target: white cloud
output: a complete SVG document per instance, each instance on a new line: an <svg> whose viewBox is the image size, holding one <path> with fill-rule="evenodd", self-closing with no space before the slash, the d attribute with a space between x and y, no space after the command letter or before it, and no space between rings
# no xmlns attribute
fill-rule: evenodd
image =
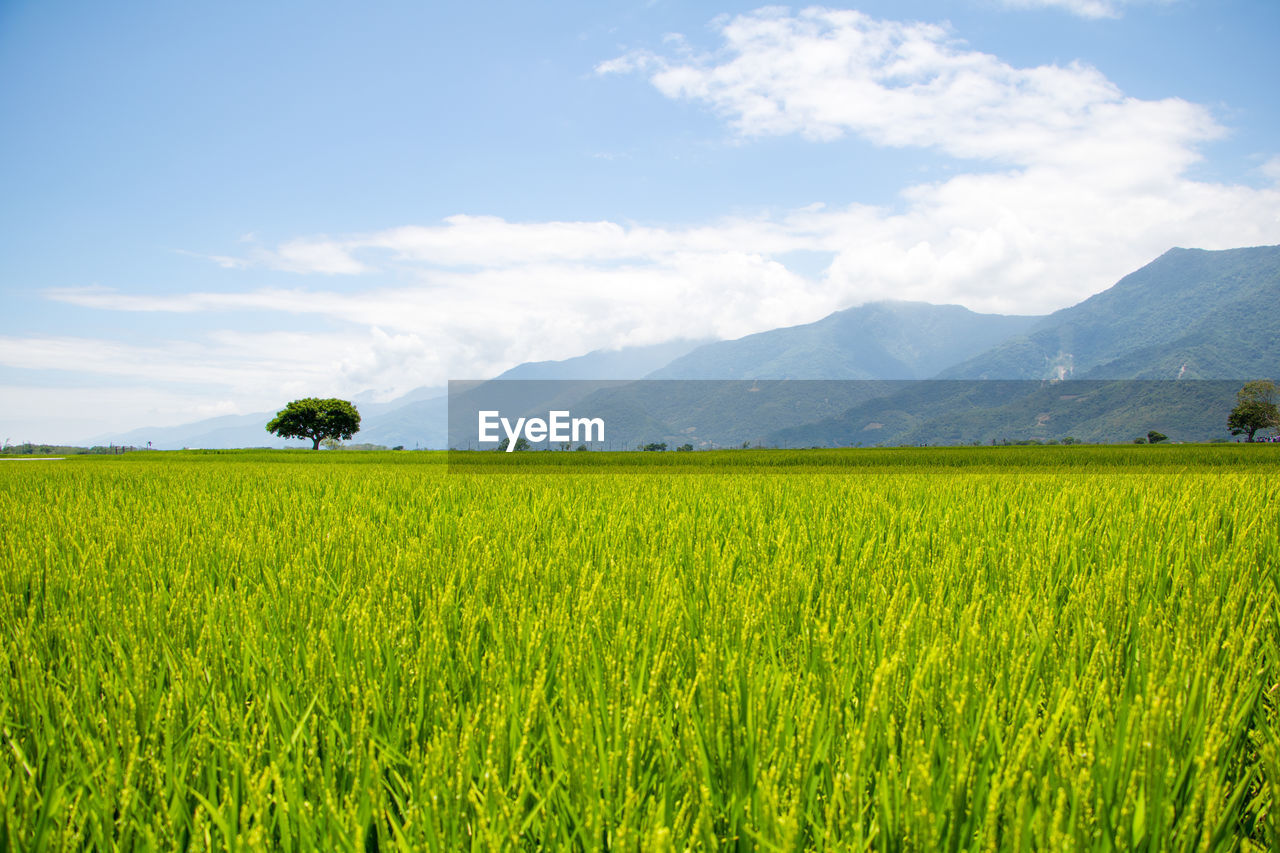
<svg viewBox="0 0 1280 853"><path fill-rule="evenodd" d="M1275 190L1195 182L1186 174L1200 158L1199 145L1226 134L1207 109L1181 99L1143 100L1127 96L1097 69L1079 64L1019 68L966 47L941 25L877 20L859 12L811 8L795 14L774 7L720 22L721 47L702 56L680 48L671 55L635 52L597 67L600 73L646 73L654 87L670 98L706 104L743 137L797 135L820 142L854 135L881 146L920 148L1005 171L973 173L903 190L903 209L893 212L856 207L807 217L837 255L821 285L853 302L889 296L958 302L979 310L1040 312L1070 304L1099 290L1174 245L1220 248L1280 241L1280 197Z"/></svg>
<svg viewBox="0 0 1280 853"><path fill-rule="evenodd" d="M736 336L781 323L804 322L837 308L839 296L814 290L811 282L763 253L822 246L823 235L807 234L801 223L741 222L681 231L616 228L605 241L616 246L611 252L600 247L597 223L562 224L553 228L565 237L558 245L531 240L527 259L506 255L497 259L471 254L465 234L448 256L461 265L439 268L429 252L414 286L348 292L266 289L237 293L195 293L137 296L92 287L46 291L53 300L83 307L146 312L247 311L313 315L401 337L383 342L379 368L385 373L397 368L406 384L433 384L449 377L486 375L527 359L566 358L595 348L653 343L681 336ZM477 225L482 233L509 235L508 246L544 232L541 227L487 220ZM52 367L32 360L45 348L12 346L8 362L0 340L0 365ZM330 341L281 341L263 353L331 351ZM436 239L425 228L415 229L405 251L422 251ZM186 363L152 354L130 360L111 353L112 363ZM405 230L367 237L369 244L386 245L403 239ZM353 378L368 359L343 361ZM384 387L371 368L359 375L372 386ZM420 355L396 366L390 359L416 350ZM372 347L380 332L359 345ZM230 352L254 352L237 344ZM744 251L741 246L754 244L760 251Z"/></svg>
<svg viewBox="0 0 1280 853"><path fill-rule="evenodd" d="M794 15L773 8L731 19L720 27L725 46L714 55L664 57L647 54L638 59L601 64L600 73L649 69L651 83L667 97L705 103L745 136L800 134L815 140L831 140L852 134L882 146L930 148L955 157L1025 165L1042 163L1074 168L1096 163L1099 157L1121 156L1129 167L1151 172L1183 169L1198 158L1193 146L1223 133L1205 108L1174 98L1154 102L1128 98L1098 70L1080 64L1018 68L958 43L939 25L876 20L860 12L811 8Z"/></svg>

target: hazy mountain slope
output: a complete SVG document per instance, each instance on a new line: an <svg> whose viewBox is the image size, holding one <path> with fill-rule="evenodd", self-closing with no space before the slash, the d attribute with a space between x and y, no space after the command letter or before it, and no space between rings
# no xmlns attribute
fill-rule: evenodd
<svg viewBox="0 0 1280 853"><path fill-rule="evenodd" d="M147 447L149 441L155 449L262 447L284 447L289 443L266 432L265 425L275 415L275 412L222 416L170 427L144 427L122 433L103 434L80 442L88 446L113 444L127 446ZM301 446L296 440L293 445Z"/></svg>
<svg viewBox="0 0 1280 853"><path fill-rule="evenodd" d="M265 426L277 413L273 411L243 415L223 416L170 427L145 427L122 433L98 436L81 443L89 445L110 444L146 447L149 441L155 449L179 449L186 448L219 449L250 447L310 447L310 441L281 439L266 431ZM443 447L445 439L445 402L443 389L420 388L385 403L357 403L361 416L361 428L352 441L358 443L431 447ZM420 397L435 394L425 400Z"/></svg>
<svg viewBox="0 0 1280 853"><path fill-rule="evenodd" d="M373 402L367 393L354 398L362 417L361 429L352 442L439 449L445 446L447 434L447 388L424 385L390 401ZM145 427L123 433L101 435L82 443L93 445L118 444L146 447L149 440L156 449L309 446L309 442L284 441L266 432L265 425L276 412L264 412L246 415L224 416L171 427ZM502 375L506 378L533 379L634 379L692 350L704 342L681 340L651 346L626 348L614 351L596 351L579 357L557 362L533 362L518 365Z"/></svg>
<svg viewBox="0 0 1280 853"><path fill-rule="evenodd" d="M356 405L363 418L393 411L409 404L433 399L445 396L447 392L447 386L421 386L387 401L378 402L373 399L373 392L365 392L352 398L352 402Z"/></svg>
<svg viewBox="0 0 1280 853"><path fill-rule="evenodd" d="M1032 330L938 374L943 378L1005 379L1078 378L1249 378L1274 375L1280 362L1280 245L1217 251L1173 249L1100 294L1043 318Z"/></svg>
<svg viewBox="0 0 1280 853"><path fill-rule="evenodd" d="M597 350L581 356L559 361L526 362L501 373L496 379L555 380L638 379L703 345L707 341L682 339L648 346L626 347L616 350Z"/></svg>
<svg viewBox="0 0 1280 853"><path fill-rule="evenodd" d="M430 399L413 401L393 409L362 419L362 427L351 442L378 444L389 447L402 446L411 449L440 449L446 447L448 399L444 395Z"/></svg>
<svg viewBox="0 0 1280 853"><path fill-rule="evenodd" d="M907 302L879 302L840 311L813 323L763 332L735 340L706 344L648 375L654 379L902 379L925 378L1031 328L1041 318L977 314L960 306Z"/></svg>

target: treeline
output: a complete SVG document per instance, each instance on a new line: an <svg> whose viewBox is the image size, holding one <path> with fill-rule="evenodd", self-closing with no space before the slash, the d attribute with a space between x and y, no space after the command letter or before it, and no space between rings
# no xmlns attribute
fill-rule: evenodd
<svg viewBox="0 0 1280 853"><path fill-rule="evenodd" d="M85 447L25 442L24 443L7 445L0 449L0 455L14 456L19 455L117 455L125 453L150 450L147 448L141 448L134 446L114 445Z"/></svg>

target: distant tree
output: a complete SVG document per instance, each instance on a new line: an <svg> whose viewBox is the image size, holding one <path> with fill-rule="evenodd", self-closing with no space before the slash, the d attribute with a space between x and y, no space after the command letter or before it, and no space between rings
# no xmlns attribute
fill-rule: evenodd
<svg viewBox="0 0 1280 853"><path fill-rule="evenodd" d="M1255 434L1260 430L1280 426L1280 410L1277 406L1277 389L1275 383L1270 380L1257 380L1246 383L1237 394L1237 403L1229 415L1227 422L1228 429L1232 435L1244 434L1248 442L1253 442Z"/></svg>
<svg viewBox="0 0 1280 853"><path fill-rule="evenodd" d="M665 451L668 445L664 442L652 442L644 445L642 449L645 451Z"/></svg>
<svg viewBox="0 0 1280 853"><path fill-rule="evenodd" d="M1146 444L1147 440L1146 437L1140 436L1133 439L1133 443L1138 444Z"/></svg>
<svg viewBox="0 0 1280 853"><path fill-rule="evenodd" d="M584 444L580 444L576 449L575 447L575 451L588 451L588 447Z"/></svg>
<svg viewBox="0 0 1280 853"><path fill-rule="evenodd" d="M1147 433L1147 440L1149 444L1156 444L1167 440L1169 436L1154 430L1152 430Z"/></svg>
<svg viewBox="0 0 1280 853"><path fill-rule="evenodd" d="M675 449L679 452L690 452L694 449L692 443L686 443L679 446Z"/></svg>
<svg viewBox="0 0 1280 853"><path fill-rule="evenodd" d="M291 402L266 425L266 430L282 438L299 438L310 439L313 443L313 450L318 449L321 442L327 439L350 440L359 429L361 417L354 405L348 401L337 399L305 398Z"/></svg>
<svg viewBox="0 0 1280 853"><path fill-rule="evenodd" d="M518 452L529 450L531 446L528 440L523 436L518 436L513 450ZM509 445L509 438L503 438L499 443L496 450L500 452L506 452Z"/></svg>

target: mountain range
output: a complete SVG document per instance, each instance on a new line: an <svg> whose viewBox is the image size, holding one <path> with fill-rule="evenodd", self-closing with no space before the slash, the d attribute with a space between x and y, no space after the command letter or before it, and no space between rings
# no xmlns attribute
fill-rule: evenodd
<svg viewBox="0 0 1280 853"><path fill-rule="evenodd" d="M742 416L752 424L721 432L792 445L984 440L997 434L1050 438L1073 426L1077 439L1124 440L1118 431L1135 429L1134 398L1147 399L1150 418L1202 440L1222 425L1232 389L1244 380L1277 375L1280 366L1280 245L1217 251L1173 249L1088 300L1045 316L980 315L960 306L905 302L877 302L839 311L813 323L771 330L728 341L674 341L651 346L596 351L572 359L521 364L494 378L506 380L760 380L789 379L874 381L857 391L823 392L822 401L782 418L760 420L743 407ZM382 404L357 400L364 420L357 441L391 446L444 447L447 441L445 389L424 387ZM167 448L285 446L263 428L273 413L265 412L94 438L91 442ZM1183 412L1182 419L1153 413L1154 400L1107 382L1137 379L1226 380L1201 385L1169 410ZM699 402L650 399L648 412L636 414L635 424L675 441L697 431L683 424ZM1054 413L1053 395L1035 398L1036 383L1046 380L1095 380L1081 394L1066 394L1073 412L1092 411L1090 417ZM1035 380L1029 385L982 386L948 381L901 384L882 380ZM957 406L967 415L943 423L935 418ZM1213 416L1187 421L1195 407ZM733 397L728 390L716 389L722 403ZM1110 417L1100 410L1129 412Z"/></svg>

